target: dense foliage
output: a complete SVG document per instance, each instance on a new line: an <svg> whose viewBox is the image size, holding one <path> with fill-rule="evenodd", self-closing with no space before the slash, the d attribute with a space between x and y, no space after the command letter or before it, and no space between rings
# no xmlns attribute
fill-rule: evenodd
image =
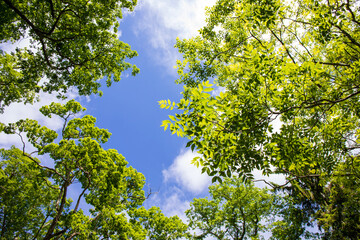
<svg viewBox="0 0 360 240"><path fill-rule="evenodd" d="M360 231L359 154L360 94L359 76L360 72L360 25L359 2L352 0L332 0L328 1L308 0L304 1L250 0L219 0L208 12L207 24L200 31L199 35L191 39L178 40L176 46L183 55L184 60L178 62L179 82L185 84L183 97L178 104L168 101L160 101L161 108L177 108L181 112L163 121L163 126L180 135L190 139L187 145L201 154L201 158L194 159L194 163L199 166L216 181L235 173L246 180L253 180L252 171L258 169L266 175L272 173L286 175L286 182L282 185L270 184L274 189L279 190L291 197L322 229L323 237L333 239L358 239Z"/></svg>
<svg viewBox="0 0 360 240"><path fill-rule="evenodd" d="M160 208L156 207L152 207L147 210L143 207L131 211L131 216L137 217L139 221L147 231L147 235L148 239L155 240L168 240L183 239L190 236L188 232L188 228L187 224L184 224L181 219L177 216L167 217L161 212Z"/></svg>
<svg viewBox="0 0 360 240"><path fill-rule="evenodd" d="M223 183L208 187L211 199L206 198L200 199L194 199L186 213L189 221L189 227L200 233L195 233L194 239L204 239L211 237L218 239L259 239L262 234L267 230L265 224L269 224L271 218L275 211L274 210L275 203L274 196L268 193L268 189L261 189L257 188L252 185L244 185L239 178L235 178L231 179L227 178Z"/></svg>
<svg viewBox="0 0 360 240"><path fill-rule="evenodd" d="M113 149L104 150L101 146L111 136L107 130L95 127L95 118L88 115L78 118L71 118L76 114L84 110L77 101L69 101L66 105L54 104L40 108L44 116L58 115L64 120L64 124L59 141L55 141L58 136L56 132L45 127L41 127L36 121L28 119L2 126L2 130L8 134L17 134L22 138L26 137L36 150L30 154L25 152L26 147L24 142L23 150L15 148L7 150L2 149L1 174L1 198L0 217L2 225L1 232L1 237L9 239L16 237L23 239L38 238L50 239L58 237L84 239L97 239L101 237L126 239L130 238L141 239L146 234L138 223L129 220L125 212L142 205L145 198L143 189L144 181L144 176L131 167L127 167L127 163L122 155ZM72 206L69 197L69 191L76 191L77 195ZM90 215L84 212L84 203L79 207L84 198ZM39 161L36 156L49 156L50 159Z"/></svg>
<svg viewBox="0 0 360 240"><path fill-rule="evenodd" d="M258 239L271 232L271 239L321 238L326 239L360 239L360 233L360 131L360 81L360 3L355 0L289 0L219 0L208 12L207 22L196 37L177 41L176 46L183 55L183 60L178 62L179 83L184 84L183 98L180 102L160 101L161 107L175 109L179 112L163 122L163 126L180 136L189 137L187 146L202 155L192 161L220 184L210 187L210 198L195 199L186 213L190 225L184 224L177 216L167 218L156 206L146 210L142 205L146 197L143 190L145 178L128 164L123 156L113 149L104 149L103 145L112 134L95 126L96 119L88 115L82 116L83 107L72 99L65 104L53 103L40 109L45 117L57 116L63 120L63 126L59 133L41 125L36 120L24 119L8 124L0 123L1 133L18 135L22 148L0 149L0 239L180 239L203 239L211 236L218 239ZM122 73L131 68L134 75L140 70L126 61L137 55L128 44L121 42L116 34L123 11L132 11L137 0L111 0L105 1L67 0L1 0L0 5L0 43L15 43L28 38L29 46L12 51L0 50L0 111L15 102L33 103L41 92L54 93L63 98L74 87L80 95L100 94L101 78L109 86L120 79ZM256 188L251 184L256 169L266 175L279 173L287 178L283 184L268 183L274 192Z"/></svg>
<svg viewBox="0 0 360 240"><path fill-rule="evenodd" d="M119 26L118 18L122 18L123 10L133 10L137 0L105 0L97 1L75 0L69 1L51 0L47 1L37 0L22 1L14 0L1 0L0 5L0 44L9 41L14 43L20 40L28 39L31 43L25 48L18 48L13 52L0 51L0 111L13 102L33 102L40 91L49 92L54 92L63 97L71 87L75 87L80 95L101 94L99 90L100 85L99 80L105 78L108 86L114 81L119 81L123 71L132 67L132 73L136 74L139 70L136 66L126 62L126 59L134 57L138 54L131 49L129 45L119 40L116 33Z"/></svg>
<svg viewBox="0 0 360 240"><path fill-rule="evenodd" d="M95 126L96 119L92 116L87 115L80 117L85 109L77 102L70 100L65 104L53 103L40 109L41 113L47 117L58 116L64 121L60 133L40 125L36 120L23 119L13 123L5 124L0 122L0 133L18 135L21 148L0 149L0 239L152 239L162 235L164 239L176 238L185 233L187 226L176 217L169 218L163 215L158 208L145 209L141 207L146 197L143 189L145 180L144 176L131 167L122 155L113 149L104 149L102 145L108 140L111 134L105 129L101 129ZM122 72L132 68L133 75L138 72L137 67L125 61L137 55L128 44L121 42L116 34L123 11L132 11L137 0L92 1L82 0L64 1L60 0L34 1L1 0L0 5L0 43L13 43L17 48L12 52L5 47L0 53L0 113L13 102L33 103L38 97L40 92L54 93L65 98L68 91L75 88L80 95L101 94L99 90L101 79L105 79L109 87L114 80L119 82ZM19 49L19 42L30 41L29 46Z"/></svg>

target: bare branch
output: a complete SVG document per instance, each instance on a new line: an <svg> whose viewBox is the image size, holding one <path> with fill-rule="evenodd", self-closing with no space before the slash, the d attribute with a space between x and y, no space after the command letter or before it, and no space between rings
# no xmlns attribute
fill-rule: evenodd
<svg viewBox="0 0 360 240"><path fill-rule="evenodd" d="M291 59L293 63L296 63L294 59L290 53L284 42L278 37L272 29L268 28L272 34L282 45L285 49L287 53L287 54Z"/></svg>
<svg viewBox="0 0 360 240"><path fill-rule="evenodd" d="M65 177L59 173L59 172L52 168L42 165L32 157L26 153L24 152L23 151L23 156L24 156L30 159L31 160L40 167L44 169L46 169L54 173L59 176L59 177L65 181Z"/></svg>
<svg viewBox="0 0 360 240"><path fill-rule="evenodd" d="M74 212L77 212L80 202L80 201L82 197L90 186L91 185L91 181L90 174L89 172L84 170L81 166L78 166L78 167L86 176L88 180L88 182L86 186L81 193L78 198L76 205L74 209Z"/></svg>

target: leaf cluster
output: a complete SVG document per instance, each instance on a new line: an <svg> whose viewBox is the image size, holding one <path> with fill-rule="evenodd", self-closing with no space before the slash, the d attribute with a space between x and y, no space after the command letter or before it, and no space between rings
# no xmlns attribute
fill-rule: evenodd
<svg viewBox="0 0 360 240"><path fill-rule="evenodd" d="M75 114L85 109L78 103L72 100L66 104L53 104L44 107L40 110L47 116L56 115L64 119L64 124L60 140L56 141L57 136L56 132L45 127L41 127L35 120L21 120L13 124L3 125L3 131L8 134L18 134L21 138L25 133L28 140L37 150L30 154L25 152L25 141L23 150L13 148L8 150L2 149L1 174L0 180L2 184L1 193L1 220L2 224L1 237L38 238L51 239L57 237L83 239L96 239L102 237L127 239L131 238L140 239L145 237L145 232L140 224L131 222L125 212L140 207L145 199L143 188L145 179L143 175L130 167L123 156L113 149L104 150L100 143L105 143L110 136L109 131L95 127L95 118L87 115L80 118L73 118ZM69 197L69 192L80 186L74 202ZM90 208L90 215L84 212L84 203ZM36 158L35 154L43 156L41 161Z"/></svg>
<svg viewBox="0 0 360 240"><path fill-rule="evenodd" d="M274 196L270 194L268 189L260 189L251 184L244 185L241 178L225 178L224 182L209 187L210 199L206 198L194 199L186 213L189 220L189 228L197 230L193 239L206 239L210 237L217 239L260 239L262 233L266 232L268 226L264 225L270 223L275 210L274 205L275 201Z"/></svg>
<svg viewBox="0 0 360 240"><path fill-rule="evenodd" d="M30 43L29 47L16 50L10 53L1 51L0 56L1 75L0 82L0 109L2 110L13 102L33 102L40 91L55 93L60 97L65 97L67 91L75 86L80 95L101 94L99 80L105 78L107 86L120 80L122 72L131 68L133 76L140 71L136 66L125 61L137 55L136 51L131 50L129 45L119 40L116 32L119 26L118 20L122 18L123 9L132 11L136 4L136 0L88 1L81 0L71 1L50 0L46 1L33 0L29 1L19 1L5 0L1 2L0 15L1 43L8 41L15 42L25 38L29 39Z"/></svg>
<svg viewBox="0 0 360 240"><path fill-rule="evenodd" d="M345 236L346 226L352 225L344 213L337 216L327 214L329 204L333 205L340 182L350 181L356 186L359 176L358 160L359 146L359 82L360 24L356 1L348 0L314 1L295 1L259 0L231 1L219 0L208 12L207 22L196 37L190 39L178 40L176 46L185 59L178 62L179 83L184 83L183 99L174 106L181 111L163 122L164 127L169 127L172 132L189 138L187 146L202 155L192 161L215 180L220 182L226 176L237 175L244 179L253 180L252 172L257 169L265 175L274 174L283 174L287 180L283 185L268 183L275 189L280 189L286 194L294 196L294 201L301 206L307 202L311 203L308 212L324 231L324 236L330 237L338 231ZM353 203L349 194L341 203ZM324 214L329 217L323 221L318 217ZM164 102L162 108L171 105Z"/></svg>

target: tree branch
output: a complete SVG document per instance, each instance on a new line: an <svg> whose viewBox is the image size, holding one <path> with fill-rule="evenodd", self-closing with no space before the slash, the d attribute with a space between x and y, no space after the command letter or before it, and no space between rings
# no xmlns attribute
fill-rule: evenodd
<svg viewBox="0 0 360 240"><path fill-rule="evenodd" d="M83 190L79 196L75 207L74 210L74 212L77 212L80 202L81 199L84 194L89 187L90 187L91 183L91 179L89 175L90 175L89 172L85 171L81 166L78 166L78 167L86 176L88 180L88 184L87 185Z"/></svg>
<svg viewBox="0 0 360 240"><path fill-rule="evenodd" d="M50 215L50 211L46 216L40 227L34 237L33 240L36 240L38 235L39 235L40 232L43 228L47 220Z"/></svg>
<svg viewBox="0 0 360 240"><path fill-rule="evenodd" d="M80 232L76 232L72 233L68 238L65 239L69 239L69 240L76 236L80 234Z"/></svg>
<svg viewBox="0 0 360 240"><path fill-rule="evenodd" d="M61 200L61 203L56 215L53 219L53 220L49 228L47 233L44 238L44 240L48 240L59 234L59 232L54 234L53 233L55 229L61 215L65 205L66 201L67 193L67 189L70 184L70 183L69 179L66 179L63 185L63 192Z"/></svg>
<svg viewBox="0 0 360 240"><path fill-rule="evenodd" d="M44 169L46 169L54 173L60 177L61 179L65 181L65 177L58 172L54 169L40 164L40 163L30 156L24 152L23 151L23 156L24 156L30 159L31 160L40 167Z"/></svg>
<svg viewBox="0 0 360 240"><path fill-rule="evenodd" d="M3 0L8 6L10 8L17 14L18 14L20 18L26 22L38 35L43 35L44 33L44 32L37 28L23 13L10 2L12 1L7 0Z"/></svg>
<svg viewBox="0 0 360 240"><path fill-rule="evenodd" d="M290 53L288 49L282 40L276 35L272 29L268 28L272 34L282 45L285 49L287 53L287 54L291 59L294 64L296 64L295 60L294 59Z"/></svg>
<svg viewBox="0 0 360 240"><path fill-rule="evenodd" d="M296 106L290 107L284 110L280 111L272 111L268 106L267 109L273 114L282 114L291 110L296 109L302 109L300 108L308 109L329 104L336 104L347 100L355 96L360 94L360 90L347 96L341 99L334 100L322 99L313 102L307 103L308 102L303 102L299 105L301 106Z"/></svg>
<svg viewBox="0 0 360 240"><path fill-rule="evenodd" d="M360 22L356 20L355 14L353 12L350 7L350 2L351 1L347 0L346 5L345 3L346 8L350 13L352 17L352 21L359 25L360 25Z"/></svg>

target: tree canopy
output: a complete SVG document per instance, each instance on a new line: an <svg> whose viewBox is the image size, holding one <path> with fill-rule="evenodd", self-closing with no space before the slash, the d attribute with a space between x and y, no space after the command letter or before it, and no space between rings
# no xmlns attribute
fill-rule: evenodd
<svg viewBox="0 0 360 240"><path fill-rule="evenodd" d="M23 239L37 238L49 239L61 237L65 239L98 239L102 237L117 239L142 239L146 234L139 223L130 220L126 212L141 206L145 198L143 188L145 179L143 175L127 165L125 158L114 149L105 150L100 146L110 138L110 133L105 129L95 127L95 118L88 115L78 118L72 117L84 110L79 103L72 100L65 105L53 103L40 109L45 116L57 115L61 117L64 122L60 138L57 143L58 134L54 131L45 127L41 127L35 120L25 119L12 124L2 125L2 130L8 134L17 134L21 138L26 136L36 150L30 154L25 151L25 142L22 150L15 148L7 150L1 149L1 196L0 219L2 224L1 237L9 239L16 237ZM69 190L76 188L77 184L80 189L75 199L69 199ZM50 159L40 161L35 156L49 156ZM87 205L89 209L89 214L83 210Z"/></svg>
<svg viewBox="0 0 360 240"><path fill-rule="evenodd" d="M178 135L189 139L187 146L201 155L192 161L219 184L210 187L211 198L194 199L187 212L188 226L178 216L166 217L157 206L145 210L144 176L129 165L125 158L115 150L102 147L111 136L108 130L96 127L96 117L81 114L85 110L78 102L71 100L64 104L52 103L39 109L45 117L58 116L63 122L62 130L56 132L29 118L6 124L0 122L0 133L17 135L22 146L0 150L0 239L42 239L203 239L210 236L220 239L259 239L264 231L271 231L273 239L321 238L326 239L360 239L360 160L359 156L360 94L360 19L359 2L355 0L243 0L218 0L215 5L207 10L207 22L196 37L177 41L176 46L183 57L177 64L179 78L177 82L184 85L183 97L178 103L167 100L160 101L160 107L174 109L178 112L163 122L163 127ZM123 72L129 70L135 75L140 69L127 61L138 54L128 44L119 40L117 30L124 11L132 11L137 0L72 0L1 0L0 5L0 43L16 43L20 40L29 39L29 46L12 51L0 49L0 113L13 102L34 103L41 92L54 93L61 99L73 88L81 95L102 94L100 90L101 82L105 81L107 86L119 81ZM287 178L282 184L266 181L273 191L255 188L252 183L254 170L260 170L264 175L281 174ZM320 228L311 232L312 222ZM280 219L271 219L272 214ZM70 199L71 192L77 194Z"/></svg>
<svg viewBox="0 0 360 240"><path fill-rule="evenodd" d="M120 81L122 71L132 68L132 73L136 74L139 70L136 66L125 61L137 55L136 51L131 50L130 46L118 39L117 31L119 26L119 20L122 16L124 10L132 11L137 2L136 0L87 1L83 0L68 1L52 0L45 1L37 0L22 1L4 0L0 2L0 44L9 41L13 43L21 39L29 39L30 45L25 48L16 48L15 52L0 51L0 67L1 71L0 86L0 111L13 102L33 102L40 91L55 93L60 97L64 97L66 93L71 87L75 87L80 95L101 94L99 90L100 85L99 80L105 78L108 86L114 81Z"/></svg>
<svg viewBox="0 0 360 240"><path fill-rule="evenodd" d="M43 126L33 119L23 119L13 123L4 124L0 122L0 132L10 135L18 135L21 148L0 149L0 239L152 239L158 235L180 237L186 230L187 226L176 217L168 218L157 208L145 209L141 207L146 197L143 190L145 181L144 176L129 165L125 158L114 149L104 149L103 144L107 142L111 135L108 130L95 127L96 118L89 115L81 116L85 109L77 101L71 100L65 104L55 103L41 107L40 112L46 117L60 117L64 124L59 132ZM9 42L18 47L12 53L8 49L0 50L0 115L8 105L15 102L32 103L38 98L40 92L55 93L61 98L65 98L68 91L75 88L80 95L101 94L99 81L105 79L107 86L120 80L121 74L129 68L134 76L139 70L136 66L126 61L138 54L127 44L119 40L117 33L123 11L132 11L137 0L91 1L78 0L72 1L50 0L46 1L32 0L27 1L3 0L0 4L0 43ZM26 48L19 48L18 41L27 39L31 42ZM28 149L35 149L30 154Z"/></svg>
<svg viewBox="0 0 360 240"><path fill-rule="evenodd" d="M188 232L188 225L184 223L178 216L166 217L161 211L159 207L155 207L153 206L147 210L143 207L136 209L131 212L131 216L137 217L139 221L147 232L148 239L155 240L170 240L183 239L190 236Z"/></svg>
<svg viewBox="0 0 360 240"><path fill-rule="evenodd" d="M226 178L223 183L209 187L210 199L206 198L196 199L190 204L190 208L186 212L189 222L189 227L194 230L198 230L194 235L194 239L207 239L209 236L217 239L232 239L236 240L249 239L260 239L261 234L266 230L265 223L268 223L274 212L274 196L268 193L268 189L261 189L257 188L252 184L244 185L240 178Z"/></svg>
<svg viewBox="0 0 360 240"><path fill-rule="evenodd" d="M273 173L285 175L287 180L282 186L271 184L276 189L281 189L293 196L298 204L313 204L309 210L327 236L335 239L339 236L351 239L359 233L360 212L358 207L359 195L357 188L359 181L359 80L360 26L358 2L350 0L336 0L324 1L310 0L302 1L252 0L238 1L219 0L208 12L206 25L199 31L199 35L190 39L178 40L176 46L183 55L183 60L178 62L179 83L184 83L183 99L178 103L167 101L160 101L161 107L178 109L178 113L163 122L164 127L179 135L190 139L187 145L203 156L192 161L216 181L235 173L246 180L253 180L252 171L257 169L266 175Z"/></svg>

